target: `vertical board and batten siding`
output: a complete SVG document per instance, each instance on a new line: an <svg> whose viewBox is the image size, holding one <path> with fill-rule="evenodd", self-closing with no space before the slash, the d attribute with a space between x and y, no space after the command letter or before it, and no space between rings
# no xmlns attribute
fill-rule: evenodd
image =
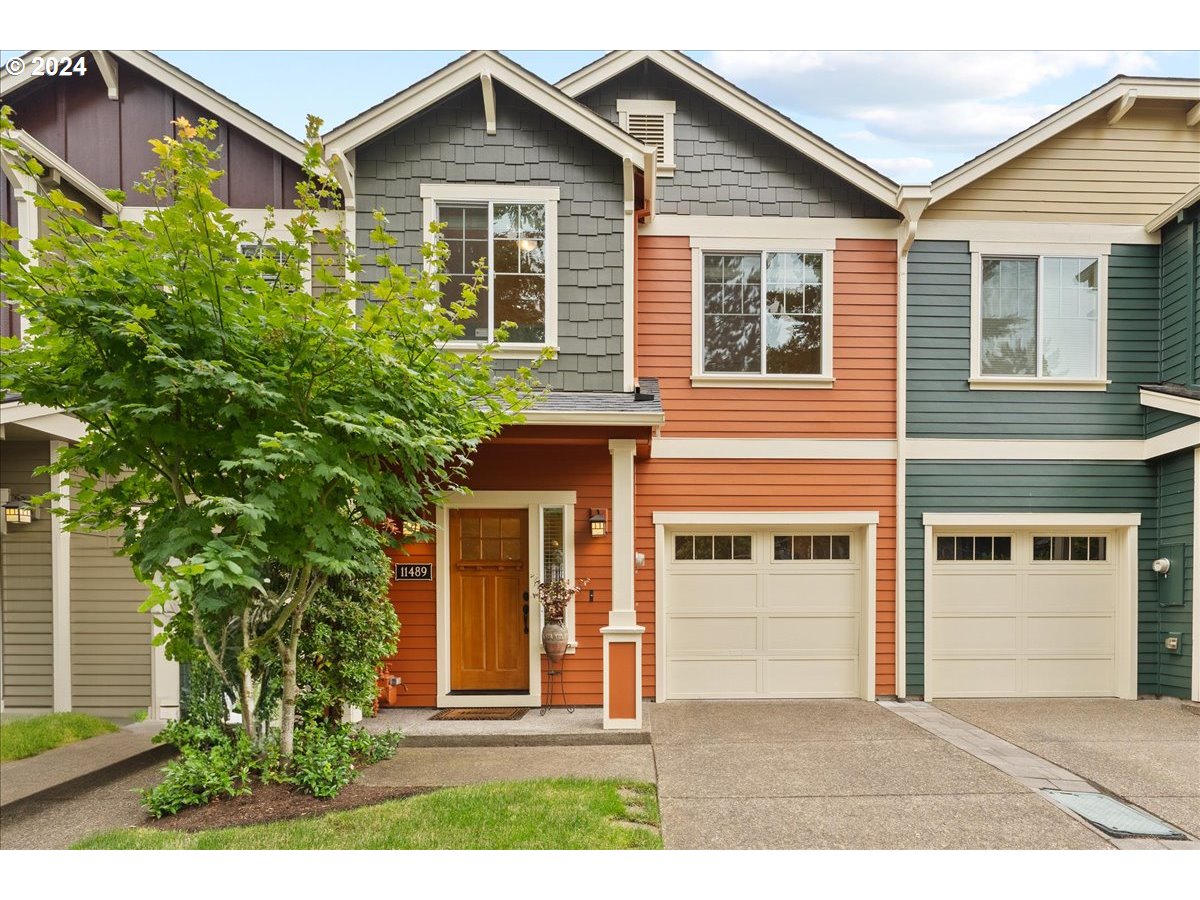
<svg viewBox="0 0 1200 900"><path fill-rule="evenodd" d="M1184 606L1159 606L1158 637L1156 643L1159 666L1156 692L1188 699L1191 691L1191 659L1196 651L1193 614L1195 574L1194 510L1194 451L1189 449L1158 461L1159 546L1184 545L1184 559L1172 561L1181 566L1184 583ZM1162 642L1170 631L1183 634L1182 652L1178 654L1166 652Z"/></svg>
<svg viewBox="0 0 1200 900"><path fill-rule="evenodd" d="M6 709L51 709L53 701L51 520L45 510L29 526L10 526L0 537L0 593L3 621L3 698ZM37 495L49 491L49 476L31 474L36 467L49 464L49 442L20 442L8 440L0 443L0 485L9 489L11 495Z"/></svg>
<svg viewBox="0 0 1200 900"><path fill-rule="evenodd" d="M72 709L110 718L127 718L136 710L147 709L151 702L151 616L138 610L149 592L133 575L128 558L116 555L121 543L115 536L99 533L74 532L71 536L71 599Z"/></svg>
<svg viewBox="0 0 1200 900"><path fill-rule="evenodd" d="M576 652L565 657L565 693L572 704L600 706L603 698L603 661L600 628L607 625L611 606L611 534L601 538L591 538L588 520L590 508L610 509L612 505L612 462L606 441L588 444L554 445L520 444L490 444L478 451L467 481L472 491L576 491L574 523L575 579L591 579L574 601ZM387 673L401 677L408 690L400 686L396 694L397 706L437 706L436 576L433 582L392 582L389 593L402 625L397 653L387 661ZM436 563L434 543L430 542L389 551L393 561ZM639 623L647 626L649 678L653 670L653 610L638 606ZM531 628L537 627L537 604L531 604L530 617ZM594 591L595 601L589 601L588 591ZM543 673L548 666L543 655Z"/></svg>
<svg viewBox="0 0 1200 900"><path fill-rule="evenodd" d="M1162 228L1161 261L1162 318L1161 329L1161 381L1179 384L1200 384L1200 270L1200 209L1195 206L1185 214L1184 222L1173 222Z"/></svg>
<svg viewBox="0 0 1200 900"><path fill-rule="evenodd" d="M669 215L899 218L895 211L787 145L756 124L745 119L647 60L579 96L577 100L614 124L619 124L617 99L667 100L677 103L674 118L674 173L658 178L657 213Z"/></svg>
<svg viewBox="0 0 1200 900"><path fill-rule="evenodd" d="M1143 225L1197 185L1200 168L1200 129L1186 127L1185 117L1192 104L1184 101L1141 100L1115 125L1108 125L1106 109L1066 129L937 202L924 213L923 220L955 219L1125 223Z"/></svg>
<svg viewBox="0 0 1200 900"><path fill-rule="evenodd" d="M619 158L503 85L496 85L496 135L487 135L481 90L477 81L355 151L358 248L370 260L377 254L369 234L375 226L373 211L381 208L388 218L387 230L399 243L386 251L395 264L412 267L421 264L420 246L425 237L420 189L423 183L465 183L556 186L561 190L558 205L558 355L539 369L539 376L554 389L614 391L622 390L623 269L624 211L622 166ZM378 267L368 264L359 279L368 282L379 279ZM500 360L497 369L512 369L514 361Z"/></svg>
<svg viewBox="0 0 1200 900"><path fill-rule="evenodd" d="M13 183L9 180L2 167L0 167L0 220L13 228L17 228L17 217L16 200ZM0 284L0 337L17 336L20 332L20 317L16 307L6 302L2 284Z"/></svg>
<svg viewBox="0 0 1200 900"><path fill-rule="evenodd" d="M907 435L921 438L1142 439L1145 427L1144 414L1139 398L1139 384L1158 381L1160 335L1158 321L1159 247L1152 245L1113 245L1108 265L1108 386L1106 391L983 391L970 389L970 251L968 242L916 241L909 255L908 304Z"/></svg>
<svg viewBox="0 0 1200 900"><path fill-rule="evenodd" d="M134 67L116 60L120 90L118 101L108 99L107 87L91 54L87 54L87 74L65 78L41 77L26 90L4 100L14 108L13 122L103 189L118 188L125 191L130 207L154 205L151 197L134 190L144 171L154 168L158 161L147 141L173 133L172 119L182 116L194 124L200 117L219 118ZM297 196L294 185L303 177L299 166L235 128L220 122L215 144L224 148L218 165L226 174L212 185L216 196L233 208L261 208L269 204L279 209L290 209Z"/></svg>
<svg viewBox="0 0 1200 900"><path fill-rule="evenodd" d="M925 559L923 514L929 512L986 513L1140 513L1138 564L1139 606L1138 613L1138 692L1158 693L1158 649L1159 615L1155 577L1150 568L1158 547L1157 510L1158 479L1154 465L1136 462L1043 462L1000 460L960 462L910 460L907 465L906 496L906 647L907 687L910 697L924 692L924 593Z"/></svg>
<svg viewBox="0 0 1200 900"><path fill-rule="evenodd" d="M713 460L638 459L635 468L635 549L647 555L645 567L635 570L638 622L648 628L644 639L644 695L655 696L653 621L656 602L654 512L691 510L745 512L878 511L875 608L876 612L876 692L881 695L895 694L895 561L896 557L895 462L887 460Z"/></svg>
<svg viewBox="0 0 1200 900"><path fill-rule="evenodd" d="M637 371L658 378L667 420L660 433L668 437L825 438L895 438L896 426L896 249L894 240L839 240L833 255L833 306L834 388L818 389L692 387L692 254L687 237L639 237L637 284Z"/></svg>

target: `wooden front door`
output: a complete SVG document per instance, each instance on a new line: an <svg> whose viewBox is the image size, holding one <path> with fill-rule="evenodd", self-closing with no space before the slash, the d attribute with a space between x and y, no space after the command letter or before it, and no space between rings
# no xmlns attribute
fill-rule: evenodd
<svg viewBox="0 0 1200 900"><path fill-rule="evenodd" d="M455 691L527 691L529 687L529 603L528 510L463 509L450 511L450 690Z"/></svg>

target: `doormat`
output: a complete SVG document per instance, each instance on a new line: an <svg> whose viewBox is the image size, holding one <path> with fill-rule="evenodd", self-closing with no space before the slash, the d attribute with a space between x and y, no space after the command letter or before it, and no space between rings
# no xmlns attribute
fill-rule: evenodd
<svg viewBox="0 0 1200 900"><path fill-rule="evenodd" d="M431 716L429 720L485 721L505 720L506 721L519 720L528 712L528 708L455 708L441 710Z"/></svg>

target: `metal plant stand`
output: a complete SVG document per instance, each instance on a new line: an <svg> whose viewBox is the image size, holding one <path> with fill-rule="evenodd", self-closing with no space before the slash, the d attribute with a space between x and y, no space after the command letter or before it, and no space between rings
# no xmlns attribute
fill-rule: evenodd
<svg viewBox="0 0 1200 900"><path fill-rule="evenodd" d="M557 682L559 693L562 699L562 705L567 709L568 713L573 713L576 709L569 703L565 692L563 660L556 664L552 663L552 667L547 672L548 689L547 691L548 703L544 704L540 710L540 715L544 716L553 705L555 683Z"/></svg>

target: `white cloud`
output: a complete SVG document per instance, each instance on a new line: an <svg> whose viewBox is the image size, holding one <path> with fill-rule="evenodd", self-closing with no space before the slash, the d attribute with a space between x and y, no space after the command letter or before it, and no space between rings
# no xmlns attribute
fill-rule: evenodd
<svg viewBox="0 0 1200 900"><path fill-rule="evenodd" d="M907 157L868 158L863 160L878 171L898 182L917 181L926 181L932 173L935 163L928 158L908 156Z"/></svg>

